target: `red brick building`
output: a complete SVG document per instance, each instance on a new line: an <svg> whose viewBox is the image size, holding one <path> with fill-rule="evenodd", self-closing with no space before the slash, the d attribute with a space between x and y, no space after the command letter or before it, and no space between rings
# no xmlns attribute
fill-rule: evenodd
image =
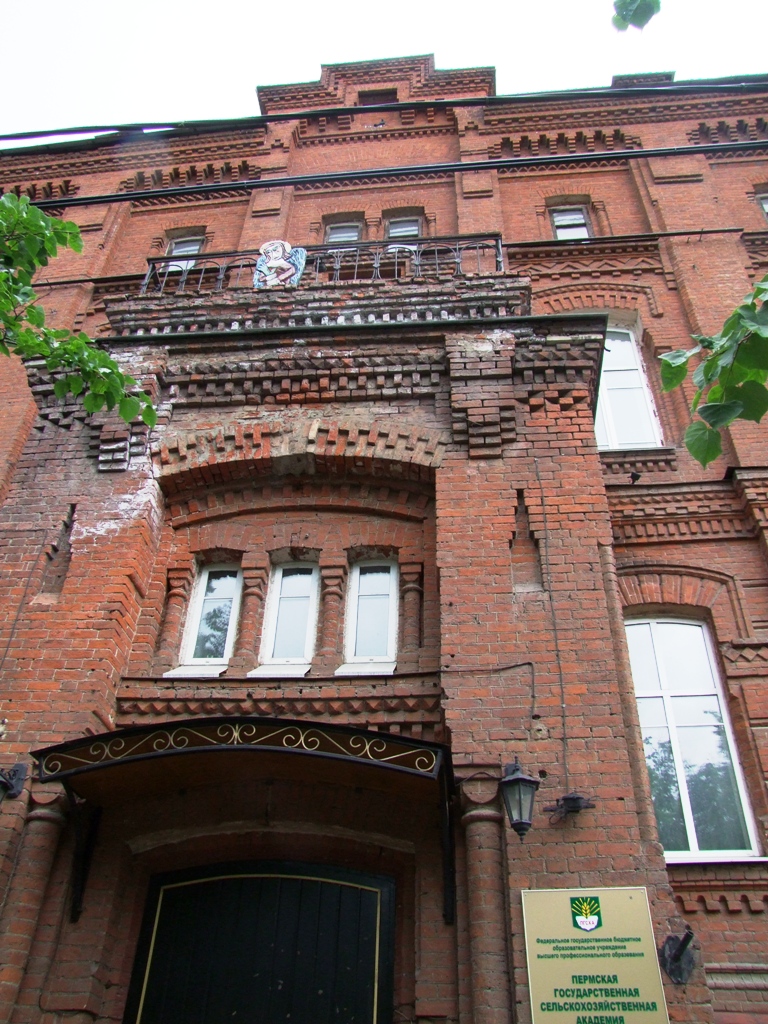
<svg viewBox="0 0 768 1024"><path fill-rule="evenodd" d="M717 327L768 265L768 78L675 83L668 74L615 79L611 89L497 98L492 68L437 72L430 57L324 67L320 82L259 89L262 116L10 151L0 157L0 183L81 224L86 254L62 254L39 283L52 322L88 330L153 391L160 419L152 431L55 401L51 381L33 367L2 366L0 685L0 767L31 766L22 794L0 803L0 1021L21 1024L176 1021L501 1022L531 1020L521 891L646 886L657 945L692 928L695 969L683 985L662 974L672 1021L768 1022L768 694L768 471L764 428L740 423L727 436L724 456L703 472L681 447L690 393L660 393L657 356ZM522 845L504 819L498 780L515 758L540 784L531 829ZM284 284L285 248L271 287L253 288L260 246L278 238L307 251L300 284ZM660 1011L627 1013L636 1024L664 1019ZM563 814L563 796L576 793L583 809Z"/></svg>

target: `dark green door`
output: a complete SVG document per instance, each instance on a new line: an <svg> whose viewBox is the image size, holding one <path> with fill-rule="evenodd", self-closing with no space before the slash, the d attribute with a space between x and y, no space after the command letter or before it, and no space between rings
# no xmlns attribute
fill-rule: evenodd
<svg viewBox="0 0 768 1024"><path fill-rule="evenodd" d="M125 1024L390 1024L392 1011L394 881L389 878L301 864L258 864L254 865L223 865L200 872L157 877L151 888L127 1004Z"/></svg>

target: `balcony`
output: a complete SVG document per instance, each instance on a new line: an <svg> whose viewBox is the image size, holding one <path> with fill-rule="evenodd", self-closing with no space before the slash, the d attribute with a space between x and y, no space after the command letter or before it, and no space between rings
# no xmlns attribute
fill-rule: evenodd
<svg viewBox="0 0 768 1024"><path fill-rule="evenodd" d="M505 272L501 236L492 234L399 241L364 242L332 246L307 246L307 258L299 290L335 284L347 286L362 283L418 282L467 278ZM253 290L253 281L259 250L195 255L192 259L169 256L151 258L141 289L141 295L153 296L172 294L189 296L243 289Z"/></svg>

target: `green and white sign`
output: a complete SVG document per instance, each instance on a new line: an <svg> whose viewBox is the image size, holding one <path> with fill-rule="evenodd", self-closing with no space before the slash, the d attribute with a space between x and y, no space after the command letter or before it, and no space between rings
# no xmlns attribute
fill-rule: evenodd
<svg viewBox="0 0 768 1024"><path fill-rule="evenodd" d="M646 889L638 888L594 888L579 890L527 890L522 892L533 1024L669 1024L651 921Z"/></svg>

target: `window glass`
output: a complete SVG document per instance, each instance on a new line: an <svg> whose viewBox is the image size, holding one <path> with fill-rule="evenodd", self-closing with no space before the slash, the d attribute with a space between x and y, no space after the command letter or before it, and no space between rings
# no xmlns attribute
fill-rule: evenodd
<svg viewBox="0 0 768 1024"><path fill-rule="evenodd" d="M613 329L607 332L599 389L595 426L598 447L602 449L625 449L658 447L661 443L661 436L639 351L633 335L629 331Z"/></svg>
<svg viewBox="0 0 768 1024"><path fill-rule="evenodd" d="M412 238L419 238L421 231L421 225L420 218L416 217L398 218L389 220L387 234L389 239Z"/></svg>
<svg viewBox="0 0 768 1024"><path fill-rule="evenodd" d="M362 236L362 225L359 223L345 223L327 225L325 238L327 243L339 243L360 241Z"/></svg>
<svg viewBox="0 0 768 1024"><path fill-rule="evenodd" d="M304 659L306 650L310 608L315 573L312 567L285 567L280 574L278 606L271 656L275 658Z"/></svg>
<svg viewBox="0 0 768 1024"><path fill-rule="evenodd" d="M168 256L180 257L199 254L202 250L205 239L197 236L193 237L173 239L169 243L167 251ZM194 267L196 260L190 259L174 260L165 265L167 272L182 273L187 272Z"/></svg>
<svg viewBox="0 0 768 1024"><path fill-rule="evenodd" d="M269 588L265 613L260 658L261 664L252 674L304 675L309 669L314 652L316 636L319 580L319 570L317 565L305 563L278 566L274 568Z"/></svg>
<svg viewBox="0 0 768 1024"><path fill-rule="evenodd" d="M398 574L396 565L382 561L362 563L352 566L349 579L345 631L345 663L336 673L379 672L392 673L395 668L399 604L398 599Z"/></svg>
<svg viewBox="0 0 768 1024"><path fill-rule="evenodd" d="M230 654L235 630L235 620L240 591L240 571L234 567L203 570L195 602L191 610L193 634L191 660L227 660Z"/></svg>
<svg viewBox="0 0 768 1024"><path fill-rule="evenodd" d="M660 838L668 857L684 860L683 853L702 858L757 852L747 806L746 795L725 710L714 661L704 626L699 623L663 620L626 623L627 634L641 730Z"/></svg>
<svg viewBox="0 0 768 1024"><path fill-rule="evenodd" d="M354 652L356 657L379 657L387 655L389 626L390 581L390 566L362 566L359 571L358 602Z"/></svg>
<svg viewBox="0 0 768 1024"><path fill-rule="evenodd" d="M768 194L758 196L758 201L762 208L764 214L768 217Z"/></svg>
<svg viewBox="0 0 768 1024"><path fill-rule="evenodd" d="M557 240L585 239L590 237L589 223L585 209L581 207L553 209L551 213L554 235Z"/></svg>

